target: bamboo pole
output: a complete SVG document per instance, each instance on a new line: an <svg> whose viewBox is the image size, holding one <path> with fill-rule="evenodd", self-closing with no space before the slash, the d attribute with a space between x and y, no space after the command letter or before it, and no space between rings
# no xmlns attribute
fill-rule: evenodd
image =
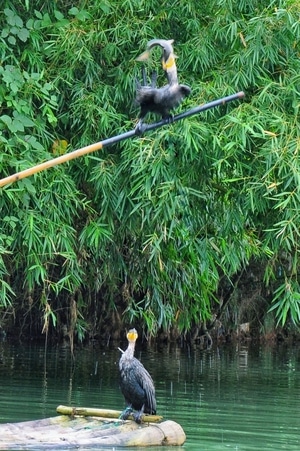
<svg viewBox="0 0 300 451"><path fill-rule="evenodd" d="M56 410L58 414L64 415L77 416L75 415L82 416L89 416L107 418L115 419L119 419L122 411L112 410L108 409L92 408L78 407L74 407L59 405ZM163 417L158 415L147 415L142 415L143 422L150 423L155 423L161 421ZM132 415L129 415L129 419L133 420L134 419Z"/></svg>
<svg viewBox="0 0 300 451"><path fill-rule="evenodd" d="M66 154L37 165L4 178L0 180L0 187L4 186L30 176L34 174L55 166L93 152L108 146L138 135L134 129L130 131L126 132L93 144L81 148ZM196 107L174 116L172 122L180 120L193 115L198 114L207 110L227 103L231 101L243 98L245 94L242 91L235 94L225 97L216 100ZM143 132L144 133L166 125L170 125L168 118L155 123L146 125Z"/></svg>

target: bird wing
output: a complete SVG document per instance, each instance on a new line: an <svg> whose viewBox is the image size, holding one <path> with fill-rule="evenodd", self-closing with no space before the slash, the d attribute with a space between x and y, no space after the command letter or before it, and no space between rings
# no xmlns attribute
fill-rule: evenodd
<svg viewBox="0 0 300 451"><path fill-rule="evenodd" d="M135 378L138 385L143 389L146 396L147 402L149 408L152 413L156 412L156 406L155 391L154 384L152 378L149 373L138 359L135 359Z"/></svg>

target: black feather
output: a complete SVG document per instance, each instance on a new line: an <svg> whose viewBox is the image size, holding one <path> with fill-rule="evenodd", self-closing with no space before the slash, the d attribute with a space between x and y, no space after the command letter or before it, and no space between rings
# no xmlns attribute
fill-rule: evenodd
<svg viewBox="0 0 300 451"><path fill-rule="evenodd" d="M131 329L127 335L129 343L126 351L122 355L119 362L120 378L120 387L127 405L138 411L150 414L156 414L156 401L154 384L151 376L139 360L134 357L135 340L136 340L137 336L135 329ZM134 334L134 339L129 340L130 334Z"/></svg>
<svg viewBox="0 0 300 451"><path fill-rule="evenodd" d="M149 50L158 45L163 48L162 61L162 66L168 80L168 84L157 89L156 82L156 77L152 76L151 86L146 84L146 75L144 67L142 69L142 85L138 82L136 86L136 102L140 107L139 122L136 127L136 133L139 134L143 132L144 125L143 124L144 119L149 112L160 114L163 119L172 119L172 110L178 107L184 98L190 95L191 91L190 86L179 84L177 76L177 69L175 61L175 57L172 46L173 40L165 40L155 39L148 42L148 50L137 59L143 60L149 56Z"/></svg>

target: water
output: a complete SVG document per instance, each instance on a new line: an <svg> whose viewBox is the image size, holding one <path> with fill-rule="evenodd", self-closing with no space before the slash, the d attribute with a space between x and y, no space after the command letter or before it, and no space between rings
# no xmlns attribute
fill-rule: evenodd
<svg viewBox="0 0 300 451"><path fill-rule="evenodd" d="M150 371L155 382L157 394L158 413L181 424L187 435L185 446L170 449L211 451L232 450L238 451L263 450L300 450L300 347L286 347L223 345L210 351L203 352L198 348L181 348L175 345L159 346L149 350L139 348L136 354ZM121 410L125 405L118 386L118 374L117 363L119 358L118 343L107 347L88 347L76 350L73 364L68 347L48 348L46 355L43 345L13 345L4 342L0 344L0 422L16 422L54 416L56 407L61 404L85 407L99 407ZM169 449L168 448L151 448L152 451Z"/></svg>

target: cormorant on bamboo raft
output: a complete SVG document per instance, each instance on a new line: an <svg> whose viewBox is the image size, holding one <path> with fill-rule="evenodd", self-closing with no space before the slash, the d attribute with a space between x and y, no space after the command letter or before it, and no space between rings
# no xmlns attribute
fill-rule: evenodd
<svg viewBox="0 0 300 451"><path fill-rule="evenodd" d="M128 407L122 412L121 419L127 419L129 415L133 410L138 411L134 414L134 418L137 423L141 423L143 414L156 414L156 401L154 383L149 373L138 359L134 357L135 344L138 337L136 329L131 329L127 334L128 346L125 352L123 352L119 362L120 378L120 387Z"/></svg>
<svg viewBox="0 0 300 451"><path fill-rule="evenodd" d="M147 423L138 424L134 421L123 421L119 419L121 412L112 410L69 406L57 406L59 416L24 422L0 424L0 450L6 451L29 450L76 450L81 449L98 450L106 447L110 449L130 447L142 447L169 445L176 446L181 445L186 441L186 436L181 426L177 423L171 420L162 421L162 417L147 415Z"/></svg>

